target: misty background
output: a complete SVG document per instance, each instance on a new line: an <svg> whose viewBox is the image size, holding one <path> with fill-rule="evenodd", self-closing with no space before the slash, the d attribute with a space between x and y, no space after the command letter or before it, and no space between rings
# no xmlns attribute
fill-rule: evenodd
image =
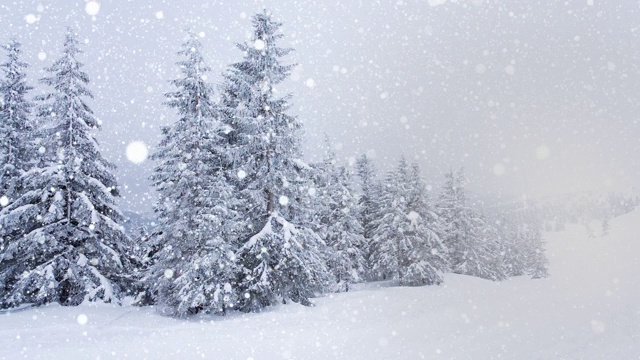
<svg viewBox="0 0 640 360"><path fill-rule="evenodd" d="M104 156L119 166L116 174L123 192L122 209L149 214L155 195L148 182L153 163L132 164L125 155L126 146L133 141L144 141L152 153L159 140L160 127L174 122L178 115L163 105L163 93L172 90L168 82L178 75L176 55L187 27L203 36L204 52L214 74L221 74L227 65L243 58L235 43L247 40L251 30L250 16L266 7L284 24L282 45L296 48L287 60L298 64L289 80L278 89L281 94L293 93L291 113L299 116L305 125L304 158L310 162L322 158L324 133L331 138L339 160L350 164L363 152L373 157L381 173L394 165L401 154L419 162L433 191L439 191L444 172L464 165L471 191L486 199L505 200L591 190L636 191L640 172L638 157L640 146L639 103L640 87L640 2L631 0L537 1L442 0L396 1L199 1L103 0L95 17L87 13L85 1L0 1L0 23L4 28L0 41L6 43L12 35L22 42L26 61L30 63L30 82L40 91L36 81L59 55L66 26L72 26L86 43L82 57L96 99L88 102L103 125L97 136ZM219 84L220 75L208 80Z"/></svg>

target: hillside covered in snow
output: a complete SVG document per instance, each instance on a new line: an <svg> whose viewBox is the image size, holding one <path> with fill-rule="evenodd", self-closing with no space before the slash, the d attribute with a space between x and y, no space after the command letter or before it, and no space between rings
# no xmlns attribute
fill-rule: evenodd
<svg viewBox="0 0 640 360"><path fill-rule="evenodd" d="M640 228L640 210L612 220L609 236L588 237L584 226L572 225L564 231L545 234L550 264L548 278L533 280L524 277L495 282L454 274L445 274L445 285L418 287L387 287L385 283L373 283L346 293L315 299L315 307L305 307L297 304L281 305L256 314L235 313L229 316L200 316L184 320L160 316L153 308L88 304L73 308L53 305L3 313L0 317L0 359L86 358L155 359L167 358L250 359L490 359L637 359L640 355L640 244L636 239Z"/></svg>

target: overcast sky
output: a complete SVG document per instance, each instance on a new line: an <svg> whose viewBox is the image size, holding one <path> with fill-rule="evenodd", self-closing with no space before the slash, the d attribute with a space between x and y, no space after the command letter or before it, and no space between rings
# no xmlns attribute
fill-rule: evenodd
<svg viewBox="0 0 640 360"><path fill-rule="evenodd" d="M95 16L88 14L84 0L46 1L4 1L0 1L1 42L6 42L12 34L22 41L34 82L59 54L65 27L72 25L86 42L83 57L95 97L90 104L104 125L98 136L104 155L118 166L117 174L124 191L123 209L149 213L152 206L146 195L152 163L132 164L124 156L127 143L143 140L152 149L159 140L159 127L177 120L176 114L162 105L163 93L171 90L167 81L177 76L176 53L184 36L181 30L188 27L203 35L206 57L214 70L212 81L217 83L225 66L243 56L234 44L246 40L251 32L250 16L266 7L284 24L282 45L297 49L287 60L300 65L280 90L294 93L292 112L306 123L305 158L311 161L322 155L322 135L327 132L344 164L363 152L372 155L382 170L393 166L401 153L419 162L428 181L436 191L441 186L443 171L465 165L472 190L484 198L534 196L592 189L630 189L639 181L640 128L639 121L640 71L640 3L634 0L514 1L473 0L469 1L420 0L342 1L202 1L102 0Z"/></svg>

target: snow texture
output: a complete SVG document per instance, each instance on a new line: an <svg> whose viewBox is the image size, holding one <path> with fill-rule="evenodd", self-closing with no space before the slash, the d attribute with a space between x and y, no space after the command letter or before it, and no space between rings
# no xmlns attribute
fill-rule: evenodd
<svg viewBox="0 0 640 360"><path fill-rule="evenodd" d="M545 233L550 255L550 277L534 281L522 276L498 283L458 274L445 274L445 287L388 287L386 282L359 285L352 291L317 299L313 308L292 304L275 307L265 313L222 317L203 315L188 321L179 321L159 315L153 308L126 307L98 304L86 304L79 307L62 307L55 305L5 312L0 323L0 358L109 358L114 357L171 359L176 358L280 359L284 358L325 359L414 359L418 358L494 359L498 357L509 359L636 359L640 354L640 274L637 270L640 242L636 241L640 211L611 220L611 234L607 237L589 237L584 226L570 224L564 232Z"/></svg>

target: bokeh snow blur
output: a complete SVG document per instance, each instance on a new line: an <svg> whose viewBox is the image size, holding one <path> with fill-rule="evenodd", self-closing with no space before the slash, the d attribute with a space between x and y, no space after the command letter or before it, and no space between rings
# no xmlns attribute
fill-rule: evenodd
<svg viewBox="0 0 640 360"><path fill-rule="evenodd" d="M283 45L296 49L287 59L298 64L290 79L277 89L281 94L294 93L292 111L305 122L304 152L309 162L321 158L324 133L341 146L336 152L340 162L351 164L362 152L372 156L382 170L390 168L401 154L419 161L429 185L440 189L442 173L463 164L471 181L470 189L487 198L507 199L589 189L628 190L639 178L640 129L638 125L640 82L637 60L640 53L640 7L636 1L598 0L533 2L526 0L504 2L484 0L462 1L384 1L380 2L272 0L235 2L182 0L178 1L137 0L133 2L76 0L49 2L29 0L0 3L0 21L4 27L0 43L15 35L24 44L25 58L31 65L30 80L33 85L60 52L65 26L76 28L85 45L82 59L92 80L90 87L96 96L90 105L104 125L98 136L104 155L118 166L118 178L125 198L121 201L122 209L149 213L155 196L148 184L153 162L129 158L128 146L137 140L148 145L150 154L159 140L160 128L176 120L178 116L162 104L164 93L171 90L168 80L177 77L176 54L187 26L202 36L206 58L214 70L211 82L217 84L226 65L242 58L234 43L250 39L250 15L267 7L284 25ZM259 41L249 45L264 47Z"/></svg>

